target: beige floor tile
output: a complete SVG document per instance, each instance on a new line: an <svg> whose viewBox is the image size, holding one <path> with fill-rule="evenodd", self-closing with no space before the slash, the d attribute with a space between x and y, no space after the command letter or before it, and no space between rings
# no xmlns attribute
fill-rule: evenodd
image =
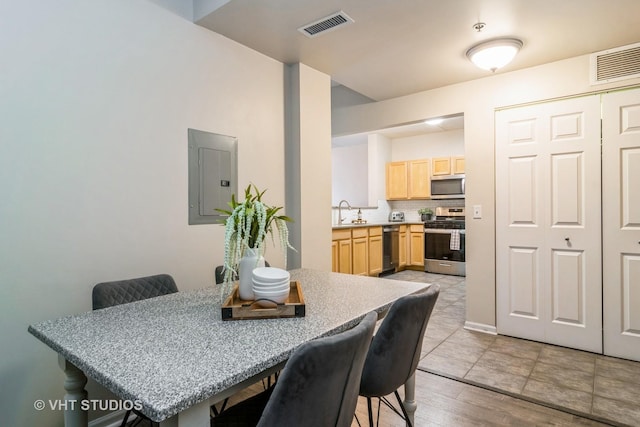
<svg viewBox="0 0 640 427"><path fill-rule="evenodd" d="M438 300L444 303L448 303L452 304L456 302L463 296L463 292L456 290L445 294L441 292L438 298Z"/></svg>
<svg viewBox="0 0 640 427"><path fill-rule="evenodd" d="M543 344L535 342L505 336L497 335L496 339L489 349L495 352L509 354L514 356L536 360L538 357L543 346Z"/></svg>
<svg viewBox="0 0 640 427"><path fill-rule="evenodd" d="M429 336L430 335L426 335L423 340L422 349L420 358L424 357L432 351L439 345L441 344L442 340L438 338L434 338Z"/></svg>
<svg viewBox="0 0 640 427"><path fill-rule="evenodd" d="M425 337L430 337L434 339L439 339L440 341L444 341L459 328L456 328L452 330L449 328L443 328L440 322L434 318L435 319L431 319L427 325L427 329L425 333Z"/></svg>
<svg viewBox="0 0 640 427"><path fill-rule="evenodd" d="M467 361L465 362L475 363L482 355L485 351L485 348L476 346L470 344L451 342L447 340L441 344L430 353L432 354L447 358L452 358Z"/></svg>
<svg viewBox="0 0 640 427"><path fill-rule="evenodd" d="M447 336L451 334L457 330L462 327L462 323L457 319L442 315L437 316L433 316L433 318L429 320L428 328L435 328L443 330L448 332Z"/></svg>
<svg viewBox="0 0 640 427"><path fill-rule="evenodd" d="M551 345L544 345L539 356L538 361L548 364L565 367L572 369L579 370L592 374L595 372L596 354L557 346Z"/></svg>
<svg viewBox="0 0 640 427"><path fill-rule="evenodd" d="M601 417L631 426L636 426L640 425L640 406L637 404L632 404L598 396L594 396L593 403L593 415Z"/></svg>
<svg viewBox="0 0 640 427"><path fill-rule="evenodd" d="M594 389L594 377L592 373L587 372L577 369L572 369L568 367L549 364L538 361L532 371L530 378L537 381L549 383L558 386L581 391L588 393L592 393Z"/></svg>
<svg viewBox="0 0 640 427"><path fill-rule="evenodd" d="M545 382L537 381L533 379L529 379L526 384L522 392L523 395L543 401L552 403L556 405L563 406L587 414L591 413L592 394L559 386Z"/></svg>
<svg viewBox="0 0 640 427"><path fill-rule="evenodd" d="M633 382L629 382L596 375L595 380L594 394L599 396L626 402L640 407L640 384Z"/></svg>
<svg viewBox="0 0 640 427"><path fill-rule="evenodd" d="M437 355L432 352L420 361L418 366L423 369L426 369L433 372L440 373L458 378L463 378L473 365L473 362L458 359L450 357Z"/></svg>
<svg viewBox="0 0 640 427"><path fill-rule="evenodd" d="M596 359L596 375L637 383L640 388L640 363L626 360L603 356L598 356Z"/></svg>
<svg viewBox="0 0 640 427"><path fill-rule="evenodd" d="M495 335L486 334L474 331L470 331L462 328L456 331L447 338L448 342L456 343L460 343L486 349L495 341L496 337Z"/></svg>
<svg viewBox="0 0 640 427"><path fill-rule="evenodd" d="M520 358L509 354L486 351L476 364L477 367L489 368L496 370L500 370L510 374L524 377L528 377L531 373L535 365L535 361L531 359Z"/></svg>
<svg viewBox="0 0 640 427"><path fill-rule="evenodd" d="M500 368L486 366L482 366L477 364L464 376L464 379L493 387L513 393L521 393L524 386L527 380L527 376L515 375Z"/></svg>

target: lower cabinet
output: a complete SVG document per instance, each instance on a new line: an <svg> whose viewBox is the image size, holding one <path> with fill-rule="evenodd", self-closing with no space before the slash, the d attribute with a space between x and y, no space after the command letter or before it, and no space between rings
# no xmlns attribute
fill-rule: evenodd
<svg viewBox="0 0 640 427"><path fill-rule="evenodd" d="M421 224L413 224L409 226L409 266L424 267L424 226Z"/></svg>
<svg viewBox="0 0 640 427"><path fill-rule="evenodd" d="M371 227L368 229L369 233L368 254L369 252L369 276L377 276L382 272L383 260L383 244L382 227Z"/></svg>
<svg viewBox="0 0 640 427"><path fill-rule="evenodd" d="M332 271L336 272L359 275L365 275L376 276L382 272L383 245L382 232L382 226L376 226L374 227L358 227L333 230L332 235Z"/></svg>
<svg viewBox="0 0 640 427"><path fill-rule="evenodd" d="M352 254L351 229L342 229L340 230L333 230L332 235L332 271L335 272L350 274L352 273Z"/></svg>
<svg viewBox="0 0 640 427"><path fill-rule="evenodd" d="M361 228L354 228L351 230L352 236L352 274L359 275L368 275L369 269L369 255L368 232L366 226Z"/></svg>
<svg viewBox="0 0 640 427"><path fill-rule="evenodd" d="M399 230L399 253L398 268L403 268L407 266L408 239L407 236L407 225L400 225Z"/></svg>

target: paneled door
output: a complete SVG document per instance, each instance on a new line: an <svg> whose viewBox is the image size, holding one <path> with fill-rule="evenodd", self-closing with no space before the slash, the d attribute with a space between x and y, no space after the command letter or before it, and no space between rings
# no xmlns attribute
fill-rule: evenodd
<svg viewBox="0 0 640 427"><path fill-rule="evenodd" d="M600 115L600 95L583 97L504 110L496 113L496 233L497 327L498 333L595 352L602 352L602 305Z"/></svg>
<svg viewBox="0 0 640 427"><path fill-rule="evenodd" d="M603 196L603 266L604 312L604 352L608 355L640 361L640 89L605 94L603 98L603 148L602 152L603 178L602 192Z"/></svg>

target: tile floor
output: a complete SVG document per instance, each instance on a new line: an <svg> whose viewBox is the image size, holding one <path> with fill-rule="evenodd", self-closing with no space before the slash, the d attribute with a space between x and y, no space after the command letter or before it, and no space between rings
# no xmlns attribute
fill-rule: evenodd
<svg viewBox="0 0 640 427"><path fill-rule="evenodd" d="M640 363L600 355L506 336L496 336L463 329L465 314L465 284L464 277L431 274L418 271L404 271L386 277L392 279L438 283L442 289L427 329L419 369L480 386L579 415L617 425L640 426Z"/></svg>

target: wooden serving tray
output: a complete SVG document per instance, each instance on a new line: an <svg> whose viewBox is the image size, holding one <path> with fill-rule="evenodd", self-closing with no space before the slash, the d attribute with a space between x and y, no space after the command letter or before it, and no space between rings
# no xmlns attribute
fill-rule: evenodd
<svg viewBox="0 0 640 427"><path fill-rule="evenodd" d="M305 303L300 283L297 281L290 281L290 294L286 301L272 308L266 308L259 305L254 301L240 300L238 292L238 284L234 285L232 293L225 301L221 308L222 320L266 319L271 318L280 318L305 317Z"/></svg>

